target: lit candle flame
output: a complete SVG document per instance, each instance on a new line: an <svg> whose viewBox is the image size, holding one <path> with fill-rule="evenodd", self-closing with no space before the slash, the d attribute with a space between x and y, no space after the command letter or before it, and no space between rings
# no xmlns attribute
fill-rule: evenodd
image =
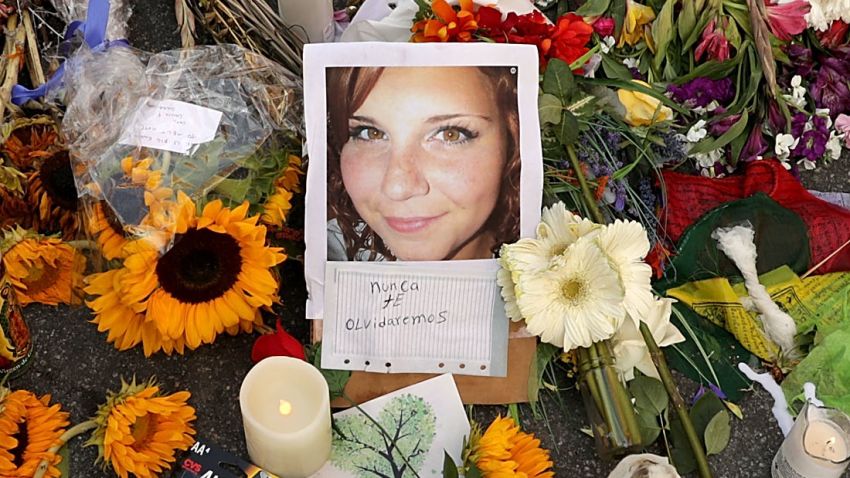
<svg viewBox="0 0 850 478"><path fill-rule="evenodd" d="M280 400L279 405L279 413L284 416L289 416L292 412L292 404L288 401L284 400Z"/></svg>

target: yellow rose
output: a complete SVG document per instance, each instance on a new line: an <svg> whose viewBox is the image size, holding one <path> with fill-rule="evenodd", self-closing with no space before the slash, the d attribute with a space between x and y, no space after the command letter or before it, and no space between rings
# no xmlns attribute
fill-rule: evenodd
<svg viewBox="0 0 850 478"><path fill-rule="evenodd" d="M648 126L657 122L666 121L672 119L673 113L670 108L662 105L660 100L642 92L625 89L619 89L618 96L626 111L625 121L632 126ZM632 80L636 83L650 88L650 85L640 80Z"/></svg>
<svg viewBox="0 0 850 478"><path fill-rule="evenodd" d="M631 47L640 42L645 35L647 43L654 50L654 45L651 35L651 23L655 18L655 14L651 7L647 6L628 0L627 5L627 10L618 44L618 47L622 47L627 42Z"/></svg>

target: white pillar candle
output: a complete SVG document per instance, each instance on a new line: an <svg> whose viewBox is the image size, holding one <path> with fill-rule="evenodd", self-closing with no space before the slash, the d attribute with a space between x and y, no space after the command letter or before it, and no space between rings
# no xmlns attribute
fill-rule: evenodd
<svg viewBox="0 0 850 478"><path fill-rule="evenodd" d="M333 18L333 7L332 0L278 0L278 6L280 15L285 24L292 28L294 32L300 36L305 43L319 43L332 41L334 33Z"/></svg>
<svg viewBox="0 0 850 478"><path fill-rule="evenodd" d="M314 367L303 360L287 357L270 357L261 361L249 371L242 383L239 398L248 453L255 464L283 478L306 478L320 469L329 458L331 446L331 422L328 386L322 374Z"/></svg>
<svg viewBox="0 0 850 478"><path fill-rule="evenodd" d="M840 478L850 462L850 417L837 410L807 404L800 413L791 430L775 456L772 467L772 478Z"/></svg>

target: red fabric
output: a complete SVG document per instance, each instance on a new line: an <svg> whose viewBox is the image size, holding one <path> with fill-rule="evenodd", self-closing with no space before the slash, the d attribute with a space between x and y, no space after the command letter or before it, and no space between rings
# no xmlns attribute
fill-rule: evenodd
<svg viewBox="0 0 850 478"><path fill-rule="evenodd" d="M717 179L682 174L670 171L663 172L666 192L666 234L676 243L687 228L706 213L722 204L747 197L759 192L766 194L781 205L799 215L808 227L812 264L817 264L832 253L850 239L850 211L817 198L810 193L777 161L765 160L750 162L743 175ZM850 270L850 247L849 245L817 270L818 274Z"/></svg>

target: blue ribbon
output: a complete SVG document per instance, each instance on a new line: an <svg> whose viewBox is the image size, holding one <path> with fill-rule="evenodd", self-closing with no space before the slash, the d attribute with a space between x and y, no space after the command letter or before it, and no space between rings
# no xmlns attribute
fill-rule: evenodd
<svg viewBox="0 0 850 478"><path fill-rule="evenodd" d="M105 39L107 25L109 17L110 5L110 0L90 0L88 6L85 22L79 20L70 23L65 33L65 41L70 40L78 31L82 32L85 42L93 52L103 51L112 46L130 46L125 39L110 41ZM34 89L29 89L18 84L13 87L11 101L17 105L21 105L30 100L35 100L45 96L48 92L61 86L64 74L65 64L63 63L46 83Z"/></svg>

